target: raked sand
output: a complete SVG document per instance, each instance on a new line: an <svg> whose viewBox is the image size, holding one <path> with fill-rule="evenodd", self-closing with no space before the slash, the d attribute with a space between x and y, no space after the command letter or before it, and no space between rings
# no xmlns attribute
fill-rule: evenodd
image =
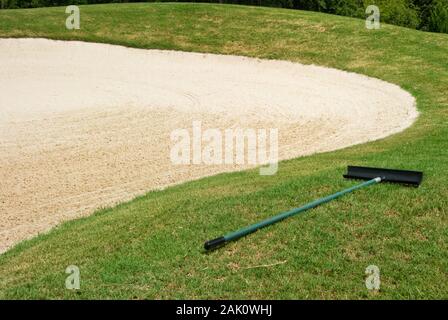
<svg viewBox="0 0 448 320"><path fill-rule="evenodd" d="M175 129L191 129L193 121L202 121L202 128L278 128L280 160L337 149L381 138L400 131L411 125L418 115L413 97L398 86L364 76L316 66L306 66L290 62L262 60L242 57L168 51L135 49L103 44L55 41L42 39L0 39L0 253L22 240L46 231L63 221L91 214L95 209L131 199L150 190L222 172L245 169L250 165L173 165L170 160L170 133Z"/></svg>

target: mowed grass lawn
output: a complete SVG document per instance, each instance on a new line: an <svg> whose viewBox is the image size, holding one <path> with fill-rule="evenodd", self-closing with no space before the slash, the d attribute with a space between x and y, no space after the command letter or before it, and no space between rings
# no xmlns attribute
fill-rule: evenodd
<svg viewBox="0 0 448 320"><path fill-rule="evenodd" d="M258 170L219 175L154 192L114 208L102 210L89 217L66 223L46 234L20 244L0 257L0 298L60 298L69 299L92 298L142 299L167 298L244 298L291 299L314 298L398 299L448 298L448 121L448 35L427 33L383 24L381 30L367 30L361 20L309 12L237 6L186 4L113 4L81 7L81 31L65 30L65 7L25 10L0 10L0 37L40 37L112 43L141 48L153 48L241 55L322 65L369 75L400 85L416 97L421 116L410 129L386 139L337 151L281 162L277 176L258 176ZM347 164L422 170L425 174L424 184L418 189L389 184L377 185L260 231L217 251L207 254L201 249L204 241L357 183L341 179ZM369 292L365 286L365 268L373 263L381 269L381 288L380 292ZM79 266L81 274L81 289L76 291L65 290L65 268L70 265Z"/></svg>

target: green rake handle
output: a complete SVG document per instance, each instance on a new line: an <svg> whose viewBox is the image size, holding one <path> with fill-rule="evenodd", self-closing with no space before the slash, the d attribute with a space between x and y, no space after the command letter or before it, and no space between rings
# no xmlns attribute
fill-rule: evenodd
<svg viewBox="0 0 448 320"><path fill-rule="evenodd" d="M228 242L233 241L252 233L258 230L267 226L272 225L285 219L304 212L308 210L316 207L322 204L326 203L359 189L375 184L379 183L383 180L379 177L373 179L336 193L309 203L301 207L290 210L279 214L275 216L241 229L234 232L229 233L221 237L208 241L204 245L205 250L211 250L223 245Z"/></svg>

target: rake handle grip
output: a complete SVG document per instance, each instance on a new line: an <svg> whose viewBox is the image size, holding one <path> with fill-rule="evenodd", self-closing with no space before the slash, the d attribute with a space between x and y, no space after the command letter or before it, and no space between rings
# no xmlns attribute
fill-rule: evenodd
<svg viewBox="0 0 448 320"><path fill-rule="evenodd" d="M225 244L226 243L226 239L224 237L221 237L205 242L204 246L205 250L212 250Z"/></svg>

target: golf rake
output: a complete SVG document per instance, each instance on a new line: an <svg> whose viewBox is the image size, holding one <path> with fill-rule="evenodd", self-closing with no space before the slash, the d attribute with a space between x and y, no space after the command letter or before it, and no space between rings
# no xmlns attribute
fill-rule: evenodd
<svg viewBox="0 0 448 320"><path fill-rule="evenodd" d="M224 245L230 241L234 241L267 226L272 225L285 219L296 215L318 206L336 199L344 195L363 188L383 182L397 183L407 185L418 187L421 183L423 177L423 173L418 171L399 170L375 168L352 166L348 166L347 174L344 175L344 178L352 179L367 180L367 181L354 186L323 198L316 200L305 205L279 214L275 216L223 236L206 242L204 245L205 250L212 250Z"/></svg>

